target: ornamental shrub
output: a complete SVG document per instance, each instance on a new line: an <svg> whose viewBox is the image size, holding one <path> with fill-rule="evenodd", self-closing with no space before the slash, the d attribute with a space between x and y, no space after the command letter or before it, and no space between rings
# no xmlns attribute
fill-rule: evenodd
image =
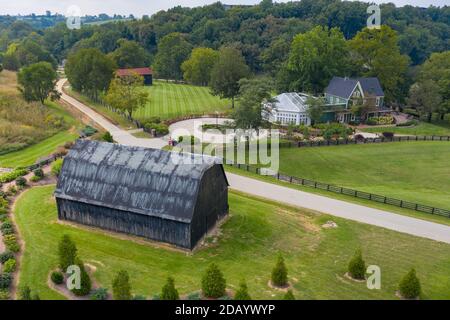
<svg viewBox="0 0 450 320"><path fill-rule="evenodd" d="M277 263L272 271L271 278L272 285L280 287L284 287L288 284L287 273L287 269L285 265L283 257L282 258L281 253L278 257Z"/></svg>
<svg viewBox="0 0 450 320"><path fill-rule="evenodd" d="M13 273L15 271L16 267L16 262L15 258L10 258L12 259L8 259L3 265L3 272L8 273Z"/></svg>
<svg viewBox="0 0 450 320"><path fill-rule="evenodd" d="M366 268L365 263L362 257L362 254L360 250L357 250L354 255L352 259L350 261L348 267L348 272L349 274L352 278L361 280L365 279Z"/></svg>
<svg viewBox="0 0 450 320"><path fill-rule="evenodd" d="M10 286L12 282L12 275L9 273L4 273L0 274L0 289L9 289Z"/></svg>
<svg viewBox="0 0 450 320"><path fill-rule="evenodd" d="M15 179L15 183L17 187L21 188L26 186L27 184L27 180L23 177L19 177Z"/></svg>
<svg viewBox="0 0 450 320"><path fill-rule="evenodd" d="M416 273L415 269L411 269L402 279L400 282L399 287L399 291L402 296L403 297L409 299L414 299L419 297L421 293L421 288L420 281L417 276Z"/></svg>
<svg viewBox="0 0 450 320"><path fill-rule="evenodd" d="M0 208L2 208L7 209L9 205L7 200L3 197L1 197L0 200Z"/></svg>
<svg viewBox="0 0 450 320"><path fill-rule="evenodd" d="M91 300L107 300L108 296L108 292L106 288L100 288L93 290L93 291L91 295Z"/></svg>
<svg viewBox="0 0 450 320"><path fill-rule="evenodd" d="M13 253L9 251L6 251L0 254L0 263L3 264L7 261L13 258L14 258L14 254Z"/></svg>
<svg viewBox="0 0 450 320"><path fill-rule="evenodd" d="M295 297L292 291L293 290L288 290L285 295L284 294L283 300L295 300Z"/></svg>
<svg viewBox="0 0 450 320"><path fill-rule="evenodd" d="M3 240L8 250L12 252L17 253L20 249L20 247L14 234L10 234L4 236Z"/></svg>
<svg viewBox="0 0 450 320"><path fill-rule="evenodd" d="M76 264L77 250L75 243L72 240L68 235L63 235L63 236L59 243L58 247L59 267L63 270L61 271L66 272L67 268L71 265L72 265Z"/></svg>
<svg viewBox="0 0 450 320"><path fill-rule="evenodd" d="M110 132L109 133L108 131L104 133L102 137L102 140L106 142L113 143L114 141L114 140Z"/></svg>
<svg viewBox="0 0 450 320"><path fill-rule="evenodd" d="M10 298L9 290L7 289L0 289L0 300L9 300Z"/></svg>
<svg viewBox="0 0 450 320"><path fill-rule="evenodd" d="M234 295L234 300L251 300L251 298L248 292L248 288L246 283L243 279L240 284L239 288L236 292L235 297Z"/></svg>
<svg viewBox="0 0 450 320"><path fill-rule="evenodd" d="M202 290L205 297L212 298L217 298L221 297L225 295L226 284L226 280L224 278L222 273L216 264L213 263L209 265L202 278Z"/></svg>
<svg viewBox="0 0 450 320"><path fill-rule="evenodd" d="M13 228L13 226L12 222L8 219L9 220L4 221L0 227L0 230Z"/></svg>
<svg viewBox="0 0 450 320"><path fill-rule="evenodd" d="M126 270L120 270L114 279L112 284L113 290L113 296L114 300L130 300L132 299L131 290L131 286L129 282L129 276Z"/></svg>
<svg viewBox="0 0 450 320"><path fill-rule="evenodd" d="M10 235L15 233L15 231L12 227L10 228L5 228L1 230L2 235Z"/></svg>
<svg viewBox="0 0 450 320"><path fill-rule="evenodd" d="M55 271L51 273L51 279L54 284L59 285L63 283L64 281L64 277L63 273L58 271Z"/></svg>
<svg viewBox="0 0 450 320"><path fill-rule="evenodd" d="M39 169L35 169L34 172L33 170L34 176L41 178L45 177L44 176L44 172L41 168L37 168Z"/></svg>
<svg viewBox="0 0 450 320"><path fill-rule="evenodd" d="M195 293L191 293L187 296L187 300L201 300L201 296L199 292L193 292Z"/></svg>
<svg viewBox="0 0 450 320"><path fill-rule="evenodd" d="M15 170L8 173L1 174L0 177L0 183L7 183L13 181L18 177L26 175L28 172L28 170L26 169L18 168L20 169L15 169Z"/></svg>
<svg viewBox="0 0 450 320"><path fill-rule="evenodd" d="M76 264L80 269L81 272L80 277L80 287L79 289L75 288L71 290L76 296L85 296L89 294L92 288L92 283L90 277L85 268L83 263L80 259L76 259Z"/></svg>
<svg viewBox="0 0 450 320"><path fill-rule="evenodd" d="M31 182L35 183L41 180L42 180L42 178L37 176L32 176L30 179Z"/></svg>
<svg viewBox="0 0 450 320"><path fill-rule="evenodd" d="M58 177L61 171L63 163L63 159L57 159L52 165L51 170L52 174Z"/></svg>
<svg viewBox="0 0 450 320"><path fill-rule="evenodd" d="M161 300L179 300L179 294L174 284L174 280L172 277L168 277L167 280L166 284L163 286L161 296Z"/></svg>

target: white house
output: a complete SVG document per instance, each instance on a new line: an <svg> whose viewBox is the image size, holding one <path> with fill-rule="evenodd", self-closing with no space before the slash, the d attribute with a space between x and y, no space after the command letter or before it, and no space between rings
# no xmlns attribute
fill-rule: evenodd
<svg viewBox="0 0 450 320"><path fill-rule="evenodd" d="M272 102L265 103L263 106L263 118L274 123L276 122L281 124L310 125L311 121L307 113L308 106L307 106L306 101L310 96L308 94L291 92L292 93L283 93L275 97Z"/></svg>

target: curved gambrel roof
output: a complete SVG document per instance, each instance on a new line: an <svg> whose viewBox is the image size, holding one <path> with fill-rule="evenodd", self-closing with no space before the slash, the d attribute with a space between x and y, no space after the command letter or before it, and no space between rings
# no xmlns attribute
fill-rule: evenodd
<svg viewBox="0 0 450 320"><path fill-rule="evenodd" d="M174 161L173 153L161 150L127 146L93 141L79 140L65 158L55 193L56 197L109 208L184 222L191 222L199 190L200 183L204 173L213 166L217 165L221 166L224 180L226 178L222 165L217 158L188 154L187 156L195 160L203 159L208 161L199 161L195 164L187 164Z"/></svg>

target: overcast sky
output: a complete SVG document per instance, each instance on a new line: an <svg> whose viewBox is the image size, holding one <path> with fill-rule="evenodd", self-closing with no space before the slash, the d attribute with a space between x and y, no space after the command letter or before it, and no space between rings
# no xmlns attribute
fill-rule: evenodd
<svg viewBox="0 0 450 320"><path fill-rule="evenodd" d="M150 15L160 10L167 9L178 5L192 7L214 3L218 0L18 0L14 1L8 0L0 0L0 15L9 14L27 14L32 13L41 14L48 10L60 13L65 14L70 6L74 5L78 6L81 10L82 15L88 14L92 15L102 13L114 14L113 13L129 15L131 13L138 17L144 14ZM377 3L388 2L392 2L399 6L408 4L426 7L430 5L441 6L449 4L449 0L393 0L389 1L377 0L373 1ZM255 4L260 2L260 0L222 0L221 3L234 4ZM274 2L287 2L287 0L277 0Z"/></svg>

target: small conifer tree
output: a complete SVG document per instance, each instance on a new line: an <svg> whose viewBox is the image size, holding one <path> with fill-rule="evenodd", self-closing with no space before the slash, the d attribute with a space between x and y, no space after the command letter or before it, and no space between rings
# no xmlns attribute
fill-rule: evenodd
<svg viewBox="0 0 450 320"><path fill-rule="evenodd" d="M251 300L251 298L248 292L248 288L246 282L243 280L242 280L238 289L235 295L234 300Z"/></svg>
<svg viewBox="0 0 450 320"><path fill-rule="evenodd" d="M71 265L75 265L76 263L77 249L75 244L68 235L63 235L63 236L59 243L58 247L59 265L63 272L66 272L68 267Z"/></svg>
<svg viewBox="0 0 450 320"><path fill-rule="evenodd" d="M112 284L113 290L113 296L114 300L131 300L132 298L131 290L131 286L129 282L129 276L126 270L120 270L114 279Z"/></svg>
<svg viewBox="0 0 450 320"><path fill-rule="evenodd" d="M207 269L202 279L202 290L204 295L209 298L217 298L221 297L225 295L226 284L226 280L224 278L222 273L216 264L212 263Z"/></svg>
<svg viewBox="0 0 450 320"><path fill-rule="evenodd" d="M179 300L179 294L174 284L174 280L172 277L168 277L166 284L164 285L162 289L161 300Z"/></svg>
<svg viewBox="0 0 450 320"><path fill-rule="evenodd" d="M356 250L355 254L351 260L350 261L348 267L348 272L351 277L355 279L361 280L365 279L366 268L364 260L363 261L361 250Z"/></svg>
<svg viewBox="0 0 450 320"><path fill-rule="evenodd" d="M287 270L286 266L284 262L284 259L281 254L278 257L277 262L273 270L272 269L271 279L272 285L280 287L285 287L288 283L287 274Z"/></svg>
<svg viewBox="0 0 450 320"><path fill-rule="evenodd" d="M414 299L419 297L421 293L421 288L420 281L417 276L416 273L415 269L411 269L402 279L400 282L399 287L400 294L405 298L410 299Z"/></svg>
<svg viewBox="0 0 450 320"><path fill-rule="evenodd" d="M80 288L76 288L72 289L72 292L77 296L85 296L89 294L91 290L92 286L91 280L89 275L86 270L83 263L80 259L77 259L76 262L77 265L80 269Z"/></svg>

